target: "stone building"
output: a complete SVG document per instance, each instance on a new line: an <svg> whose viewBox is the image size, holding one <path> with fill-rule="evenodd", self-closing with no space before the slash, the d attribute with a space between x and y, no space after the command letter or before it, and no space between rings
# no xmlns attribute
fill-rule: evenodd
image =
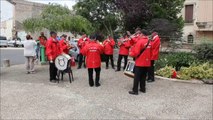
<svg viewBox="0 0 213 120"><path fill-rule="evenodd" d="M192 44L200 43L203 41L208 41L213 42L213 0L185 0L184 4L184 8L182 10L181 14L183 17L185 21L183 32L184 33L183 37L186 42L189 43L194 43Z"/></svg>
<svg viewBox="0 0 213 120"><path fill-rule="evenodd" d="M37 17L42 11L45 6L45 4L37 3L32 2L24 0L5 0L4 3L5 4L9 6L13 6L14 7L9 7L9 10L3 10L0 12L9 11L13 11L12 14L13 15L10 20L1 21L1 31L9 31L4 33L6 34L3 36L7 36L8 38L13 37L17 36L16 35L22 39L25 39L26 34L23 28L22 22L26 19L29 18L33 17ZM11 24L12 22L12 26Z"/></svg>

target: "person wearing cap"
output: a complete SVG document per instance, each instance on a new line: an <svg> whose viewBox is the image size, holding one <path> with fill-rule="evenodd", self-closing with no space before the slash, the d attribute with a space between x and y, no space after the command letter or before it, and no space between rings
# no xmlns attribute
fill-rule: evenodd
<svg viewBox="0 0 213 120"><path fill-rule="evenodd" d="M77 45L80 50L80 52L78 62L78 69L80 69L82 65L83 59L85 60L85 57L83 57L82 51L85 45L89 43L90 39L89 41L89 37L88 39L86 34L84 34L78 41ZM84 67L86 67L85 62L84 60Z"/></svg>
<svg viewBox="0 0 213 120"><path fill-rule="evenodd" d="M146 80L148 69L151 65L151 60L150 62L151 56L151 45L147 36L147 32L144 30L138 29L137 32L138 36L139 34L136 44L131 48L130 52L130 56L134 57L135 59L134 74L135 72L134 78L133 87L132 91L129 91L129 94L136 95L138 95L138 85L140 82L140 91L144 93L146 92ZM144 51L141 53L142 49Z"/></svg>
<svg viewBox="0 0 213 120"><path fill-rule="evenodd" d="M62 53L59 42L57 39L57 33L52 31L51 33L50 31L50 37L47 41L46 46L46 54L48 58L49 62L49 70L50 78L50 82L57 82L55 81L59 79L56 78L57 74L57 69L54 62L56 58L56 57Z"/></svg>
<svg viewBox="0 0 213 120"><path fill-rule="evenodd" d="M61 50L62 51L64 52L62 53L69 54L69 50L74 47L71 45L70 45L69 41L66 40L67 36L68 35L63 34L61 37L61 40L59 42Z"/></svg>
<svg viewBox="0 0 213 120"><path fill-rule="evenodd" d="M26 59L26 66L27 74L33 73L31 74L35 73L34 64L34 62L36 54L35 48L36 46L36 41L32 39L33 38L29 35L27 35L26 38L28 40L24 41L24 55Z"/></svg>
<svg viewBox="0 0 213 120"><path fill-rule="evenodd" d="M151 45L152 45L151 60L151 66L148 70L148 77L147 82L153 82L155 81L154 74L154 64L157 59L158 61L159 56L160 44L161 44L160 39L160 37L159 37L157 32L153 32L151 36L152 36Z"/></svg>
<svg viewBox="0 0 213 120"><path fill-rule="evenodd" d="M114 64L113 55L113 51L115 43L114 39L109 35L107 39L106 40L105 39L103 43L104 49L104 53L106 57L106 69L108 69L109 63L109 58L111 61L111 65L114 70Z"/></svg>
<svg viewBox="0 0 213 120"><path fill-rule="evenodd" d="M90 43L86 44L84 48L82 49L82 53L85 57L86 55L86 65L88 69L89 83L89 84L92 88L94 86L93 73L93 69L96 73L95 84L96 87L98 87L102 84L99 83L100 78L101 66L101 54L102 54L104 50L103 46L96 41L96 37L95 35L91 35L90 38L91 39Z"/></svg>
<svg viewBox="0 0 213 120"><path fill-rule="evenodd" d="M119 53L117 64L117 70L115 71L120 71L121 67L121 62L124 57L124 62L123 71L126 67L129 53L129 48L131 47L130 40L129 42L128 37L126 33L125 35L124 33L123 38L122 37L118 43L119 48L120 46Z"/></svg>

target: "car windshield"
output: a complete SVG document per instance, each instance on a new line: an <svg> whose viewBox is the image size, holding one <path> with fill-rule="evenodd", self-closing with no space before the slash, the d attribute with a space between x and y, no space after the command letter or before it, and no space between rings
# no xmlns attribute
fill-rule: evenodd
<svg viewBox="0 0 213 120"><path fill-rule="evenodd" d="M7 38L2 36L0 36L0 40L7 40Z"/></svg>

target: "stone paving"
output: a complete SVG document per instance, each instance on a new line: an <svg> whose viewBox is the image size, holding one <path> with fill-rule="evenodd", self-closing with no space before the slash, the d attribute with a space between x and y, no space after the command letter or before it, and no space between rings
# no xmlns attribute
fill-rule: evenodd
<svg viewBox="0 0 213 120"><path fill-rule="evenodd" d="M156 80L156 82L147 84L147 93L141 93L137 96L129 95L128 92L132 88L133 80L123 75L123 72L115 72L111 68L106 71L104 63L102 66L100 87L88 87L87 69L79 69L73 68L74 76L75 81L70 84L68 80L68 75L65 75L64 80L59 83L49 83L48 65L36 65L37 74L25 74L25 65L18 65L7 68L1 68L1 72L0 76L1 82L1 119L213 119L212 113L213 111L212 105L213 105L212 99L213 85L185 83L163 80Z"/></svg>

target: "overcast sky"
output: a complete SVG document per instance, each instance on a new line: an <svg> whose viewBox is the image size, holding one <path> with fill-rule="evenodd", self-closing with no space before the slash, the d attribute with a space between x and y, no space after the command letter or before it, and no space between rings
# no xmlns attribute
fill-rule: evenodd
<svg viewBox="0 0 213 120"><path fill-rule="evenodd" d="M10 4L8 6L8 2L4 0L0 0L1 8L1 21L7 20L12 18L13 17L12 15L13 11ZM71 10L72 8L72 6L76 4L76 0L26 0L28 1L41 3L45 4L52 3L56 3L60 4L64 6L65 5L69 7Z"/></svg>
<svg viewBox="0 0 213 120"><path fill-rule="evenodd" d="M71 10L72 6L76 3L76 0L26 0L28 1L42 3L46 4L51 3L56 3L60 4L64 6L65 5L69 7Z"/></svg>

